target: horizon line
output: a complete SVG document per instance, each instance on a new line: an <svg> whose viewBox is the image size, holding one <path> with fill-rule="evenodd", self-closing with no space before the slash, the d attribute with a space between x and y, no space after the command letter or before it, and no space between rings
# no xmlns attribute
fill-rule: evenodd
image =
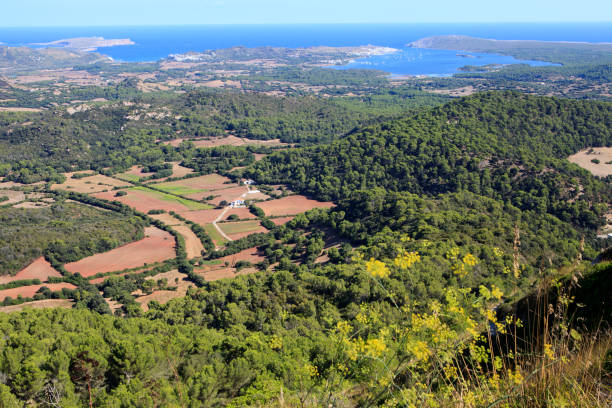
<svg viewBox="0 0 612 408"><path fill-rule="evenodd" d="M304 26L313 25L383 25L387 24L392 25L458 25L491 24L612 24L612 20L583 20L581 21L474 21L470 22L466 21L458 22L445 21L417 22L302 22L298 23L288 22L264 23L182 23L160 24L151 23L141 24L105 24L71 25L37 25L25 26L21 25L9 26L1 26L0 30L5 29L21 29L44 28L87 28L130 27L187 27L210 26L282 26L289 25L293 26L298 25Z"/></svg>

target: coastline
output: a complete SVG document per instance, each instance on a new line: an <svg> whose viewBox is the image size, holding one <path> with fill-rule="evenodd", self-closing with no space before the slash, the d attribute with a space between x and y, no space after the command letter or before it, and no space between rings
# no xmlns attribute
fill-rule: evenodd
<svg viewBox="0 0 612 408"><path fill-rule="evenodd" d="M83 52L91 52L95 51L99 48L105 48L119 46L123 46L136 45L136 43L129 38L119 39L106 39L103 37L78 37L74 38L70 38L57 40L49 42L35 43L28 44L37 46L67 48L77 50Z"/></svg>

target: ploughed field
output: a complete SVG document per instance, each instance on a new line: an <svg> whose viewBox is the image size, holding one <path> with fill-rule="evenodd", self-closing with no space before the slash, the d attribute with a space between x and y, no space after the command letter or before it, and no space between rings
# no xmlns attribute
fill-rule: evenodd
<svg viewBox="0 0 612 408"><path fill-rule="evenodd" d="M262 209L267 216L283 216L294 215L308 211L315 208L330 208L334 206L334 204L330 202L324 202L308 199L307 197L300 195L293 195L274 200L258 203L258 207Z"/></svg>
<svg viewBox="0 0 612 408"><path fill-rule="evenodd" d="M65 265L66 270L71 273L79 273L85 277L91 276L101 273L117 271L139 267L147 264L164 261L175 257L175 241L173 236L167 232L154 227L147 227L145 230L145 237L141 240L127 244L123 246L110 251L94 255L73 263L69 263Z"/></svg>
<svg viewBox="0 0 612 408"><path fill-rule="evenodd" d="M176 147L186 141L193 143L196 147L205 148L224 146L244 146L248 145L263 146L282 146L287 145L278 139L266 140L257 140L242 138L232 135L224 137L215 137L207 138L189 139L181 138L173 140L167 143Z"/></svg>
<svg viewBox="0 0 612 408"><path fill-rule="evenodd" d="M69 283L61 282L63 283L44 284L23 286L9 289L0 290L0 301L4 301L8 297L15 299L19 297L26 298L32 298L41 288L46 287L52 292L58 292L65 288L66 289L76 289L75 285Z"/></svg>
<svg viewBox="0 0 612 408"><path fill-rule="evenodd" d="M22 280L31 280L38 279L42 282L48 281L49 277L61 277L60 273L52 267L50 263L42 257L36 258L36 260L13 276L6 275L4 276L0 276L0 285Z"/></svg>

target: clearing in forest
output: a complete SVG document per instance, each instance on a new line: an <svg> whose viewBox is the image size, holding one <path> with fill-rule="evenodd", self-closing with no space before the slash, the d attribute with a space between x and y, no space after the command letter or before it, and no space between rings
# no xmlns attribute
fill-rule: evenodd
<svg viewBox="0 0 612 408"><path fill-rule="evenodd" d="M143 166L138 165L134 165L128 171L115 175L115 177L120 179L125 180L132 182L136 182L142 179L150 176L154 174L150 172L143 172ZM172 173L171 177L183 177L191 173L193 173L193 169L184 167L179 164L179 162L171 162L172 166ZM151 182L160 182L165 180L169 177L165 177L163 178L146 180L144 181Z"/></svg>
<svg viewBox="0 0 612 408"><path fill-rule="evenodd" d="M51 266L49 262L44 259L44 257L40 257L26 267L13 276L0 276L0 284L5 284L16 281L38 279L42 282L47 282L49 277L61 277L61 274Z"/></svg>
<svg viewBox="0 0 612 408"><path fill-rule="evenodd" d="M71 308L73 304L73 301L68 299L46 299L23 303L22 304L0 307L0 312L7 313L21 311L28 308L36 309L47 308Z"/></svg>
<svg viewBox="0 0 612 408"><path fill-rule="evenodd" d="M257 269L253 267L244 268L239 271L236 270L235 266L237 262L244 261L254 264L264 261L265 257L257 248L250 248L235 254L224 257L207 263L195 269L196 273L208 281L212 281L225 278L232 278L241 275L257 272Z"/></svg>
<svg viewBox="0 0 612 408"><path fill-rule="evenodd" d="M176 269L171 271L145 278L148 280L155 280L166 279L169 287L176 287L176 290L157 290L150 294L141 296L136 298L136 302L140 304L142 308L146 311L148 310L148 303L151 301L156 301L161 304L165 304L172 299L185 296L188 289L196 286L190 281L189 281L186 275L178 272Z"/></svg>
<svg viewBox="0 0 612 408"><path fill-rule="evenodd" d="M77 179L71 178L74 173L65 173L66 181L61 184L54 184L50 189L57 190L62 190L80 193L98 193L107 190L111 190L116 187L124 187L130 185L123 181L119 180L99 174L94 175Z"/></svg>
<svg viewBox="0 0 612 408"><path fill-rule="evenodd" d="M221 146L242 146L249 145L272 146L283 146L288 144L282 142L278 139L266 140L258 140L242 138L232 135L224 137L215 137L207 139L195 139L191 140L187 139L176 139L169 142L169 144L176 147L180 145L183 141L188 140L192 142L196 147L203 148L209 148Z"/></svg>
<svg viewBox="0 0 612 408"><path fill-rule="evenodd" d="M167 232L154 227L147 227L145 230L145 239L130 243L110 251L88 257L76 262L70 263L65 265L66 270L71 273L79 273L85 277L91 276L101 273L111 272L140 267L145 265L167 260L175 257L175 240L173 236Z"/></svg>
<svg viewBox="0 0 612 408"><path fill-rule="evenodd" d="M594 148L589 148L581 151L569 157L568 160L589 171L595 176L604 177L612 174L612 147L598 147Z"/></svg>
<svg viewBox="0 0 612 408"><path fill-rule="evenodd" d="M270 219L275 225L280 226L278 225L283 225L290 221L295 217L292 216L288 216L284 217L272 218Z"/></svg>
<svg viewBox="0 0 612 408"><path fill-rule="evenodd" d="M283 216L294 215L305 212L314 208L330 208L334 206L334 204L330 202L324 202L308 199L307 197L300 195L294 195L275 200L273 200L257 203L257 206L262 209L267 216Z"/></svg>

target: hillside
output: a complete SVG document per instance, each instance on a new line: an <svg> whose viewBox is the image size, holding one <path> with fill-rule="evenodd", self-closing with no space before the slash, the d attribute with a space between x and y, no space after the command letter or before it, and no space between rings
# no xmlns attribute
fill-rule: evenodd
<svg viewBox="0 0 612 408"><path fill-rule="evenodd" d="M391 94L365 102L354 99L321 101L310 96L282 98L236 93L191 91L180 95L140 96L126 103L113 101L69 112L61 107L47 112L0 114L0 169L9 203L17 194L34 195L44 208L0 208L11 229L0 249L36 248L10 263L11 271L25 264L23 259L44 253L62 275L51 280L64 286L61 292L38 286L3 285L2 290L31 288L32 299L4 299L4 305L19 306L26 300L68 300L73 309L25 310L0 313L0 406L191 407L293 407L432 406L481 407L507 401L510 407L558 406L566 400L585 407L609 405L609 304L604 295L611 266L600 253L611 242L595 238L612 201L611 184L568 161L567 157L587 147L612 145L612 103L531 96L514 92L486 92L427 107ZM153 239L173 257L122 264L110 271L98 260L122 256L121 262L139 260L134 245L146 246ZM546 292L552 295L539 303L548 313L519 321L524 309L513 306ZM246 232L248 223L258 232L224 241L217 231ZM579 290L578 305L572 294L584 282L585 288L602 288L592 300ZM600 328L597 332L569 313L577 308ZM247 206L228 206L230 200L255 196ZM116 249L121 244L141 238L141 226L153 236ZM81 269L72 262L95 253ZM202 244L189 256L187 241ZM536 336L521 328L546 327ZM75 229L82 205L83 228ZM37 224L45 224L44 233L34 234ZM297 211L281 204L292 200ZM101 240L86 240L88 232ZM277 145L261 144L271 138Z"/></svg>
<svg viewBox="0 0 612 408"><path fill-rule="evenodd" d="M600 102L582 102L525 96L517 93L483 93L399 119L367 127L329 145L279 152L258 163L247 174L263 183L283 183L298 191L326 200L348 197L355 190L378 187L393 191L405 191L433 196L463 189L511 203L522 209L548 212L577 225L592 228L597 226L611 195L610 185L596 180L564 159L569 155L589 146L603 146L612 144L612 104Z"/></svg>
<svg viewBox="0 0 612 408"><path fill-rule="evenodd" d="M438 49L459 50L472 52L495 53L512 56L522 59L532 59L541 60L563 64L574 63L612 63L612 43L558 42L550 41L500 40L478 38L459 35L439 36L428 37L409 43L409 47Z"/></svg>
<svg viewBox="0 0 612 408"><path fill-rule="evenodd" d="M94 53L88 53L72 50L57 48L41 48L37 49L26 47L9 47L0 45L0 69L15 71L26 71L40 69L70 68L77 65L94 63L100 61L108 61L110 58Z"/></svg>

